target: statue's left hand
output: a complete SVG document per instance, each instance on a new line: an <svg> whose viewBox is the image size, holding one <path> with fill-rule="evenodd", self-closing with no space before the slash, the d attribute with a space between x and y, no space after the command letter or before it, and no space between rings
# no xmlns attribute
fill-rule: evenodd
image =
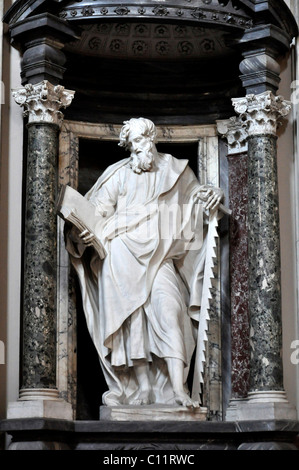
<svg viewBox="0 0 299 470"><path fill-rule="evenodd" d="M92 244L92 242L95 237L95 235L87 230L85 230L79 234L81 241L82 242L87 246L91 246Z"/></svg>
<svg viewBox="0 0 299 470"><path fill-rule="evenodd" d="M221 188L202 186L201 188L196 195L195 198L197 200L199 199L206 203L204 204L206 210L213 210L217 209L222 200L224 196L224 194Z"/></svg>

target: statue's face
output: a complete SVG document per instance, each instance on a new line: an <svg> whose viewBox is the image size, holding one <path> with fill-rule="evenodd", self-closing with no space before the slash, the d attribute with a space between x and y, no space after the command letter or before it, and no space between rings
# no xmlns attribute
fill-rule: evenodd
<svg viewBox="0 0 299 470"><path fill-rule="evenodd" d="M131 166L134 172L139 173L143 171L151 171L152 167L155 156L154 155L154 144L151 139L147 136L141 134L139 129L132 129L129 134L129 139L128 137L129 145L129 149L131 153Z"/></svg>
<svg viewBox="0 0 299 470"><path fill-rule="evenodd" d="M131 153L137 155L141 153L150 149L152 145L151 139L147 136L142 135L140 132L133 129L130 133L129 136L129 146Z"/></svg>

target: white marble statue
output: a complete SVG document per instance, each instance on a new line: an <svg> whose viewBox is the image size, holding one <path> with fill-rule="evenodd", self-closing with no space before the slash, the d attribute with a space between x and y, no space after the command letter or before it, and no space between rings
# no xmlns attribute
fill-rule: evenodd
<svg viewBox="0 0 299 470"><path fill-rule="evenodd" d="M192 355L196 347L203 292L204 269L207 257L206 243L210 212L216 212L223 197L222 190L201 185L188 165L188 160L179 160L168 154L161 154L156 150L156 126L146 118L127 120L121 130L119 145L130 151L130 157L110 166L85 196L94 206L103 219L101 240L107 254L102 260L90 246L94 235L86 231L80 233L74 227L68 232L66 245L80 281L84 309L90 334L98 352L108 389L103 396L103 403L107 406L160 404L193 407L199 407L198 400L191 397L186 384Z"/></svg>

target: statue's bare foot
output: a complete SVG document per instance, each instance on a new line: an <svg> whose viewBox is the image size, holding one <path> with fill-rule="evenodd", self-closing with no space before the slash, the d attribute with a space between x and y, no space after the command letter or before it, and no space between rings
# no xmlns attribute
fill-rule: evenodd
<svg viewBox="0 0 299 470"><path fill-rule="evenodd" d="M138 396L133 400L131 404L134 405L147 405L151 404L150 393L150 391L146 390L142 391L140 391Z"/></svg>
<svg viewBox="0 0 299 470"><path fill-rule="evenodd" d="M181 392L175 392L175 400L177 404L187 407L192 408L199 408L200 406L198 402L191 399L189 395L183 391Z"/></svg>

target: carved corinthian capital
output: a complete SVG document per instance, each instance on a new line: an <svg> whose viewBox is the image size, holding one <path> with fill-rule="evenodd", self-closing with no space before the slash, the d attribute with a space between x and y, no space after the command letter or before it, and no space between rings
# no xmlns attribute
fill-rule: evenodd
<svg viewBox="0 0 299 470"><path fill-rule="evenodd" d="M281 119L288 115L291 109L291 104L289 101L285 101L282 96L276 96L270 90L257 95L251 94L245 97L231 99L235 110L239 114L242 121L246 124L248 135L263 135L267 134L276 135L277 127Z"/></svg>
<svg viewBox="0 0 299 470"><path fill-rule="evenodd" d="M217 121L217 131L223 138L227 140L228 146L228 151L229 155L242 153L247 152L248 148L247 139L248 135L246 125L240 117L235 117L235 116L225 120L221 120Z"/></svg>
<svg viewBox="0 0 299 470"><path fill-rule="evenodd" d="M29 120L29 123L51 123L60 126L64 117L60 109L68 107L71 103L75 92L70 90L65 90L63 86L59 85L53 85L45 80L37 84L28 84L12 91L13 96L17 104L18 104L24 108L24 116L28 116Z"/></svg>

